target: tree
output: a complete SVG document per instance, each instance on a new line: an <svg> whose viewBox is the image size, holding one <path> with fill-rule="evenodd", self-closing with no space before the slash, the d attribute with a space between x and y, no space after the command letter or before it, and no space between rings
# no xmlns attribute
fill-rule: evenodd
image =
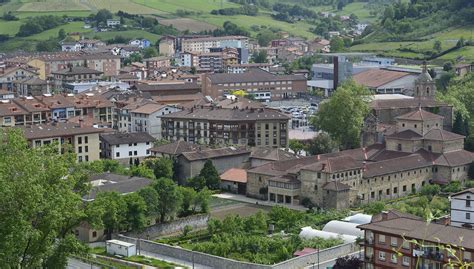
<svg viewBox="0 0 474 269"><path fill-rule="evenodd" d="M354 269L361 268L363 263L358 257L354 256L344 256L346 257L341 257L336 259L335 265L332 267L335 269Z"/></svg>
<svg viewBox="0 0 474 269"><path fill-rule="evenodd" d="M205 178L198 175L199 176L196 176L187 180L187 186L191 187L192 188L197 191L199 191L206 187L206 180Z"/></svg>
<svg viewBox="0 0 474 269"><path fill-rule="evenodd" d="M121 229L123 224L126 219L126 211L127 205L122 195L116 192L99 192L93 202L92 201L93 205L103 212L101 219L102 219L102 226L106 229L107 238L111 238L112 233Z"/></svg>
<svg viewBox="0 0 474 269"><path fill-rule="evenodd" d="M138 191L138 193L142 198L144 201L146 205L146 216L151 217L157 216L159 211L158 208L159 195L157 191L152 187L147 187Z"/></svg>
<svg viewBox="0 0 474 269"><path fill-rule="evenodd" d="M257 40L259 45L263 47L265 47L269 45L270 41L277 38L277 35L271 31L267 29L260 31L257 35Z"/></svg>
<svg viewBox="0 0 474 269"><path fill-rule="evenodd" d="M342 38L335 36L337 37L333 37L330 41L330 48L331 52L339 52L343 50L344 50L344 42Z"/></svg>
<svg viewBox="0 0 474 269"><path fill-rule="evenodd" d="M329 101L321 103L317 114L311 119L311 123L317 128L328 133L331 137L340 143L344 149L354 148L359 146L360 142L359 138L364 120L370 111L369 106L369 98L370 94L368 90L362 86L357 85L352 81L348 81L338 88L330 99Z"/></svg>
<svg viewBox="0 0 474 269"><path fill-rule="evenodd" d="M66 37L66 33L64 29L62 27L58 32L58 39L61 40L65 39Z"/></svg>
<svg viewBox="0 0 474 269"><path fill-rule="evenodd" d="M143 163L141 164L132 166L130 171L132 176L142 177L147 178L154 179L156 178L153 170L149 168L144 164Z"/></svg>
<svg viewBox="0 0 474 269"><path fill-rule="evenodd" d="M179 187L179 190L182 196L181 211L183 215L187 215L191 210L191 205L193 205L195 201L197 195L196 191L192 188L186 187Z"/></svg>
<svg viewBox="0 0 474 269"><path fill-rule="evenodd" d="M220 177L218 173L211 160L207 160L204 164L204 165L199 174L199 178L200 177L204 178L206 182L206 186L210 189L218 189L220 186Z"/></svg>
<svg viewBox="0 0 474 269"><path fill-rule="evenodd" d="M267 56L267 52L264 50L260 50L262 51L256 52L254 53L252 57L255 63L267 63L268 61Z"/></svg>
<svg viewBox="0 0 474 269"><path fill-rule="evenodd" d="M63 155L59 155L57 149L58 144L30 149L20 130L4 129L0 133L0 152L0 212L0 264L6 268L66 268L67 257L72 254L82 255L87 251L85 247L77 241L71 231L74 227L87 218L81 197L88 192L87 177L84 172L75 162L75 156L67 151Z"/></svg>
<svg viewBox="0 0 474 269"><path fill-rule="evenodd" d="M128 225L128 229L137 231L141 231L145 227L146 223L146 218L147 206L144 199L137 193L132 193L124 196L127 207L126 216L126 220Z"/></svg>
<svg viewBox="0 0 474 269"><path fill-rule="evenodd" d="M100 9L96 14L94 18L96 22L97 25L102 22L102 23L106 23L108 19L112 19L113 17L113 15L109 10L105 9Z"/></svg>
<svg viewBox="0 0 474 269"><path fill-rule="evenodd" d="M465 128L468 127L465 123L465 121L462 116L461 113L456 113L455 115L455 119L453 125L452 132L460 135L467 136L468 134L468 130Z"/></svg>
<svg viewBox="0 0 474 269"><path fill-rule="evenodd" d="M366 205L364 209L364 213L372 215L378 214L382 212L385 208L385 206L383 202L378 201L376 202L372 202Z"/></svg>
<svg viewBox="0 0 474 269"><path fill-rule="evenodd" d="M164 222L168 218L172 217L177 211L181 204L182 198L181 194L178 190L178 186L170 179L164 178L160 178L153 186L157 193L159 198L157 205L157 210L160 218L160 222Z"/></svg>
<svg viewBox="0 0 474 269"><path fill-rule="evenodd" d="M308 146L307 147L307 152L311 155L316 155L321 154L330 153L337 149L338 147L337 143L333 140L329 134L325 133L320 133L314 138L310 141Z"/></svg>
<svg viewBox="0 0 474 269"><path fill-rule="evenodd" d="M295 139L290 139L289 142L289 147L293 152L294 150L295 154L299 155L304 148L304 145L299 141Z"/></svg>
<svg viewBox="0 0 474 269"><path fill-rule="evenodd" d="M470 164L468 172L468 177L470 180L474 180L474 161Z"/></svg>
<svg viewBox="0 0 474 269"><path fill-rule="evenodd" d="M157 49L153 47L148 47L143 50L143 56L146 60L146 58L150 58L155 57L159 55Z"/></svg>
<svg viewBox="0 0 474 269"><path fill-rule="evenodd" d="M198 192L193 201L192 209L193 213L196 212L198 206L200 208L200 212L203 213L208 213L209 211L209 200L211 196L211 191L210 191L205 187L199 192Z"/></svg>
<svg viewBox="0 0 474 269"><path fill-rule="evenodd" d="M438 53L440 53L442 50L442 45L440 41L438 40L436 40L433 45L433 49Z"/></svg>

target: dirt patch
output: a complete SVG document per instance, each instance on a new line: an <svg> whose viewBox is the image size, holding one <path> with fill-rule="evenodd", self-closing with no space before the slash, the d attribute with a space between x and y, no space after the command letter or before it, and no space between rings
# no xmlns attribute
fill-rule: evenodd
<svg viewBox="0 0 474 269"><path fill-rule="evenodd" d="M260 211L262 211L266 212L270 211L271 207L259 205L243 203L242 204L226 206L224 207L220 207L216 209L211 211L211 218L215 218L221 220L223 220L226 216L236 214L240 216L241 217L245 217L253 215Z"/></svg>
<svg viewBox="0 0 474 269"><path fill-rule="evenodd" d="M217 28L216 26L208 23L188 18L177 18L175 19L167 19L159 20L159 23L163 25L167 25L167 26L171 25L175 28L181 31L189 30L191 32L195 33L203 31L213 30Z"/></svg>

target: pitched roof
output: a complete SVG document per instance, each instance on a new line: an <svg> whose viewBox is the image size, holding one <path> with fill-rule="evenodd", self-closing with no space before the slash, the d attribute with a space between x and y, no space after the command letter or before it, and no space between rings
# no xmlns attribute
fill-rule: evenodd
<svg viewBox="0 0 474 269"><path fill-rule="evenodd" d="M197 108L185 109L185 110L168 114L162 116L162 118L179 119L190 119L213 120L236 121L272 120L289 120L290 117L278 111L271 109L232 109L216 108L210 107L212 108Z"/></svg>
<svg viewBox="0 0 474 269"><path fill-rule="evenodd" d="M43 124L27 126L16 127L14 128L19 128L24 132L25 138L29 140L36 139L41 139L46 138L67 136L97 133L101 133L104 131L97 128L81 126L77 124L71 123L57 123L53 124Z"/></svg>
<svg viewBox="0 0 474 269"><path fill-rule="evenodd" d="M101 139L111 145L129 144L134 143L141 143L152 142L156 139L149 134L145 132L139 132L137 133L125 133L105 134L100 136Z"/></svg>
<svg viewBox="0 0 474 269"><path fill-rule="evenodd" d="M92 175L89 179L90 183L92 184L92 188L89 194L83 197L83 200L90 201L94 200L99 192L117 192L121 194L125 194L135 192L143 188L152 184L152 180L146 178L138 177L133 177L115 174L109 173L104 173L100 174Z"/></svg>
<svg viewBox="0 0 474 269"><path fill-rule="evenodd" d="M253 149L251 154L250 156L251 158L269 160L274 161L278 161L296 159L299 157L285 150L279 149L281 148L265 147L258 147Z"/></svg>
<svg viewBox="0 0 474 269"><path fill-rule="evenodd" d="M243 183L247 183L247 171L244 169L234 168L230 168L220 175L221 180L229 181L234 182Z"/></svg>
<svg viewBox="0 0 474 269"><path fill-rule="evenodd" d="M371 69L358 73L353 76L354 81L358 84L371 88L377 88L382 86L386 84L404 77L410 75L410 73L404 72L395 71L380 69Z"/></svg>
<svg viewBox="0 0 474 269"><path fill-rule="evenodd" d="M351 187L348 185L339 181L332 181L327 183L323 186L324 191L325 190L338 191L350 190Z"/></svg>
<svg viewBox="0 0 474 269"><path fill-rule="evenodd" d="M465 193L469 193L474 194L474 188L470 188L465 190L449 195L451 196L449 197L455 197Z"/></svg>
<svg viewBox="0 0 474 269"><path fill-rule="evenodd" d="M190 160L188 161L203 160L217 158L229 156L241 155L246 154L250 154L250 150L249 150L245 147L224 147L226 148L210 149L202 150L190 152L183 152L182 155L185 159Z"/></svg>
<svg viewBox="0 0 474 269"><path fill-rule="evenodd" d="M370 104L371 108L377 110L389 109L400 108L419 108L420 106L423 108L446 107L451 107L451 105L437 101L433 99L423 98L419 98L407 99L402 98L400 99L378 100L373 100Z"/></svg>
<svg viewBox="0 0 474 269"><path fill-rule="evenodd" d="M208 75L208 79L209 78L213 84L234 83L259 82L273 81L294 80L302 80L306 81L307 79L302 75L276 75L261 69L251 69L250 71L243 73L217 73Z"/></svg>
<svg viewBox="0 0 474 269"><path fill-rule="evenodd" d="M396 132L390 135L385 136L388 138L400 139L405 140L420 140L424 137L411 129L408 129L400 132Z"/></svg>
<svg viewBox="0 0 474 269"><path fill-rule="evenodd" d="M438 128L433 128L424 135L424 138L428 140L434 140L443 141L456 140L463 139L466 137L455 133L454 133Z"/></svg>
<svg viewBox="0 0 474 269"><path fill-rule="evenodd" d="M71 75L92 74L96 74L98 75L103 73L103 72L93 69L85 67L77 66L75 66L70 68L66 68L53 72L52 73L52 74Z"/></svg>
<svg viewBox="0 0 474 269"><path fill-rule="evenodd" d="M161 145L157 147L152 148L151 151L154 152L167 154L174 155L179 155L184 152L190 152L195 151L204 146L202 146L194 144L181 140L170 143Z"/></svg>
<svg viewBox="0 0 474 269"><path fill-rule="evenodd" d="M152 103L148 103L135 109L130 112L134 113L147 114L151 114L165 107L167 105L161 105Z"/></svg>
<svg viewBox="0 0 474 269"><path fill-rule="evenodd" d="M416 153L408 156L385 160L377 162L371 163L366 163L366 169L363 174L363 178L368 178L398 172L410 170L417 169L430 166L433 164L432 160L426 158L418 153Z"/></svg>
<svg viewBox="0 0 474 269"><path fill-rule="evenodd" d="M436 243L462 247L469 250L474 250L474 232L463 228L453 226L434 223L428 223L423 220L419 220L402 216L402 217L374 222L357 226L359 228L365 230L370 230L378 232L402 236L409 240L412 239L422 240Z"/></svg>
<svg viewBox="0 0 474 269"><path fill-rule="evenodd" d="M419 109L396 117L396 119L407 120L421 121L428 120L443 119L444 117L427 111L420 108Z"/></svg>

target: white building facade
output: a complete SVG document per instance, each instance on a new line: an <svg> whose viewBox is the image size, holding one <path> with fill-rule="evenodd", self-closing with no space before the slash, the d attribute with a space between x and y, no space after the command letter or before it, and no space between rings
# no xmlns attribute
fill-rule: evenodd
<svg viewBox="0 0 474 269"><path fill-rule="evenodd" d="M174 106L168 105L147 104L134 110L130 112L131 120L131 132L145 132L157 139L162 139L162 129L161 116L169 114L175 112L181 111L182 110Z"/></svg>
<svg viewBox="0 0 474 269"><path fill-rule="evenodd" d="M451 204L451 224L452 226L468 228L474 228L474 188L471 188L452 195L450 196Z"/></svg>

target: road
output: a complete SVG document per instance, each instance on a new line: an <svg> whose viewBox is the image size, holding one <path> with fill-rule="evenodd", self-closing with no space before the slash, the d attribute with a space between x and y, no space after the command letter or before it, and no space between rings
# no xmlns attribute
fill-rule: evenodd
<svg viewBox="0 0 474 269"><path fill-rule="evenodd" d="M68 261L68 263L66 269L101 269L101 267L99 266L89 264L79 260L73 258L69 258Z"/></svg>

